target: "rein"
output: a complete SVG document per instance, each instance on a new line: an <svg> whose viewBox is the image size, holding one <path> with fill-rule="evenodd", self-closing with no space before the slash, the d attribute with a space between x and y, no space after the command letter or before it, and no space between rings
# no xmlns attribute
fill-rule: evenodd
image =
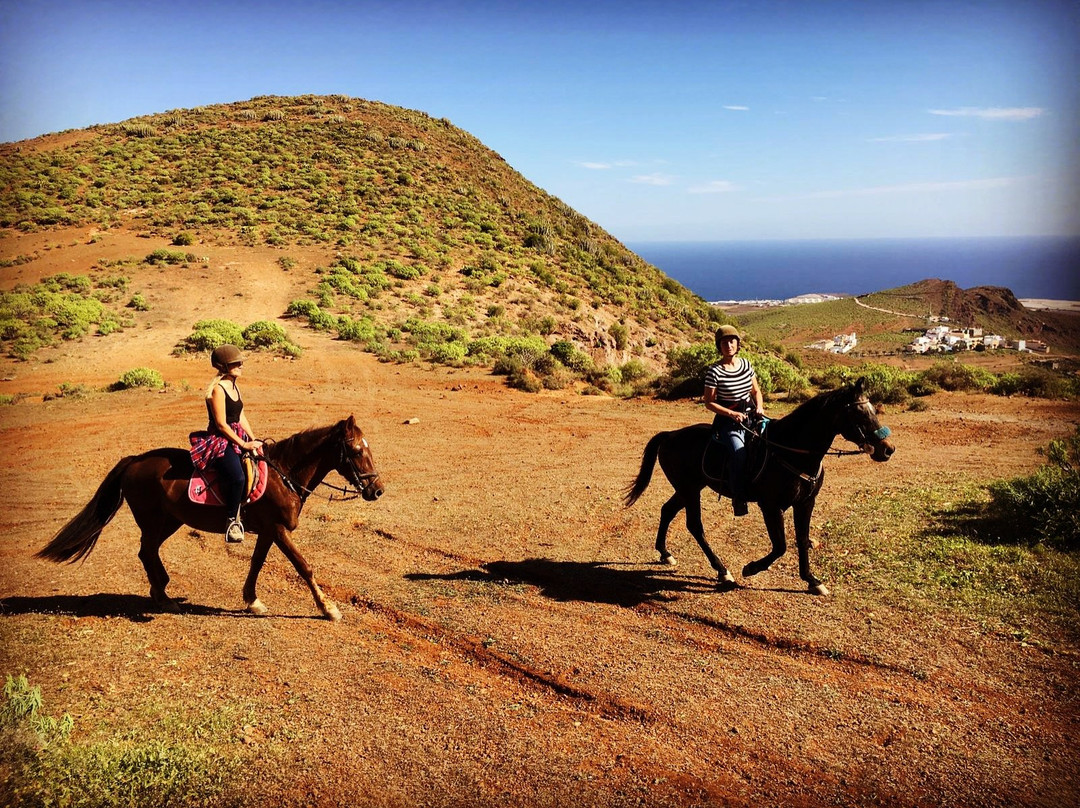
<svg viewBox="0 0 1080 808"><path fill-rule="evenodd" d="M754 439L763 441L767 446L795 453L806 454L812 454L811 450L792 447L776 443L767 438L763 432L759 433L739 423L739 427ZM870 442L868 437L863 433L864 442L859 450L849 450L829 449L824 452L824 456L834 456L838 457L859 455L867 453L866 447ZM873 432L872 437L882 441L892 433L888 426L883 426ZM851 408L863 406L869 403L868 399L863 398L846 405ZM808 481L815 481L818 475L814 475L813 480L799 472L795 472ZM778 460L790 470L796 471L783 461Z"/></svg>
<svg viewBox="0 0 1080 808"><path fill-rule="evenodd" d="M358 472L349 464L355 475L355 481L349 481L353 487L349 488L340 486L321 480L316 484L315 488L309 488L293 480L288 474L266 456L262 455L261 459L278 474L286 488L305 502L310 495L317 494L318 487L327 487L343 495L336 498L339 501L350 501L362 495L365 490L379 477L378 473L364 473ZM340 447L340 463L345 463L345 448L343 443ZM331 494L324 496L319 494L329 502L335 501L335 497ZM263 441L267 444L272 445L277 442L271 439Z"/></svg>

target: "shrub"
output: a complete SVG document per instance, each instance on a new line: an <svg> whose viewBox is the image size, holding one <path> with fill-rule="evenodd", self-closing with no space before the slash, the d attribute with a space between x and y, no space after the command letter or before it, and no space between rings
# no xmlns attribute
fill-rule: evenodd
<svg viewBox="0 0 1080 808"><path fill-rule="evenodd" d="M125 371L111 389L120 390L141 387L156 389L164 388L164 380L159 372L150 368L140 367Z"/></svg>
<svg viewBox="0 0 1080 808"><path fill-rule="evenodd" d="M551 354L569 369L577 373L584 374L593 368L593 362L590 356L576 347L573 343L567 340L561 340L554 343L550 349Z"/></svg>
<svg viewBox="0 0 1080 808"><path fill-rule="evenodd" d="M614 340L617 350L625 350L628 344L628 337L629 333L627 328L623 325L619 323L614 323L609 329L609 333Z"/></svg>
<svg viewBox="0 0 1080 808"><path fill-rule="evenodd" d="M1070 551L1080 550L1080 426L1071 437L1053 441L1045 451L1048 461L1030 476L992 483L989 487L991 501L988 507L988 514L1006 524L1016 541L1033 544L1040 542L1058 549Z"/></svg>
<svg viewBox="0 0 1080 808"><path fill-rule="evenodd" d="M981 391L989 389L996 381L993 374L985 370L956 362L938 362L921 374L923 380L942 389L952 391Z"/></svg>
<svg viewBox="0 0 1080 808"><path fill-rule="evenodd" d="M667 354L668 368L669 375L673 378L702 378L707 368L719 360L714 344L706 343L701 343L686 347L678 347L670 349Z"/></svg>
<svg viewBox="0 0 1080 808"><path fill-rule="evenodd" d="M747 352L747 358L751 361L764 396L779 392L783 392L799 396L807 392L810 386L808 378L795 367L783 360L771 354L756 354Z"/></svg>
<svg viewBox="0 0 1080 808"><path fill-rule="evenodd" d="M88 746L74 745L69 738L75 723L68 713L57 719L43 714L40 688L30 686L25 676L8 677L4 690L5 702L0 707L0 743L4 748L0 786L0 804L34 806L97 806L101 808L140 805L192 805L237 804L238 762L224 760L211 748L201 745L193 750L186 745L157 740L136 744L116 739Z"/></svg>
<svg viewBox="0 0 1080 808"><path fill-rule="evenodd" d="M471 340L468 344L468 355L480 360L498 359L508 355L520 358L527 357L530 365L536 357L547 353L548 349L546 342L539 336L519 337L489 336Z"/></svg>
<svg viewBox="0 0 1080 808"><path fill-rule="evenodd" d="M447 364L459 362L464 359L467 353L467 346L460 342L446 342L433 345L428 348L428 354L431 361Z"/></svg>
<svg viewBox="0 0 1080 808"><path fill-rule="evenodd" d="M248 325L242 332L243 344L252 348L270 347L289 342L288 336L283 328L276 323L265 321L257 321Z"/></svg>
<svg viewBox="0 0 1080 808"><path fill-rule="evenodd" d="M234 344L241 348L244 344L243 332L239 325L227 320L213 319L196 322L193 327L193 331L181 344L181 349L192 352L203 351L210 351L224 344Z"/></svg>
<svg viewBox="0 0 1080 808"><path fill-rule="evenodd" d="M620 377L623 382L634 382L648 377L650 374L648 369L641 360L635 359L631 359L619 368L620 373Z"/></svg>
<svg viewBox="0 0 1080 808"><path fill-rule="evenodd" d="M173 238L172 243L173 246L189 246L195 243L194 236L190 233L186 232L180 232Z"/></svg>
<svg viewBox="0 0 1080 808"><path fill-rule="evenodd" d="M157 249L145 257L145 262L152 265L157 264L168 264L173 265L193 261L195 256L189 253L178 251L171 251L163 249Z"/></svg>
<svg viewBox="0 0 1080 808"><path fill-rule="evenodd" d="M288 304L285 314L286 317L304 317L306 318L319 311L318 304L310 300L294 300Z"/></svg>
<svg viewBox="0 0 1080 808"><path fill-rule="evenodd" d="M373 320L366 317L355 320L342 316L337 322L337 331L340 339L364 343L370 343L376 339L377 334Z"/></svg>
<svg viewBox="0 0 1080 808"><path fill-rule="evenodd" d="M134 293L127 304L127 307L134 309L137 311L147 311L150 309L150 305L142 294L143 293Z"/></svg>

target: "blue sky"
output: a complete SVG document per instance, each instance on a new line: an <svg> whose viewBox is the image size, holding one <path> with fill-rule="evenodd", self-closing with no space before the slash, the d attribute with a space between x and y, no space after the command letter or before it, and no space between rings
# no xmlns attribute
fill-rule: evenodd
<svg viewBox="0 0 1080 808"><path fill-rule="evenodd" d="M426 111L470 131L531 180L625 241L1080 234L1080 3L1054 0L898 0L715 2L549 0L545 2L396 2L123 0L3 0L0 4L0 142L167 110L248 99L257 95L344 94Z"/></svg>

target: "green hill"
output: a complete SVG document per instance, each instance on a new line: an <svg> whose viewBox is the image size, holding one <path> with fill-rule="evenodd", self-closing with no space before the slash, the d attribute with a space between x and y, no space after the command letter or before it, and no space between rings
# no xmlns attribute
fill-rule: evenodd
<svg viewBox="0 0 1080 808"><path fill-rule="evenodd" d="M286 266L299 254L317 257L309 298L294 313L306 315L317 305L320 327L336 326L340 315L349 315L345 337L392 347L411 321L441 325L443 340L543 336L549 343L561 338L605 361L624 362L635 355L660 361L666 348L706 338L723 315L637 256L601 228L527 180L472 135L424 113L342 96L257 97L245 102L172 111L0 146L0 236L72 227L123 228L185 244L212 243L278 249ZM34 257L4 254L8 263Z"/></svg>

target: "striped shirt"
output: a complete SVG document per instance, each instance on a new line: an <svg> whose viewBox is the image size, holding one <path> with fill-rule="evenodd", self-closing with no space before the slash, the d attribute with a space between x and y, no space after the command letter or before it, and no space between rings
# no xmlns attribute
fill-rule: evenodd
<svg viewBox="0 0 1080 808"><path fill-rule="evenodd" d="M733 368L727 368L718 363L709 367L705 375L704 386L714 388L716 392L715 399L722 404L733 404L750 400L756 375L750 361L743 357L736 357Z"/></svg>

